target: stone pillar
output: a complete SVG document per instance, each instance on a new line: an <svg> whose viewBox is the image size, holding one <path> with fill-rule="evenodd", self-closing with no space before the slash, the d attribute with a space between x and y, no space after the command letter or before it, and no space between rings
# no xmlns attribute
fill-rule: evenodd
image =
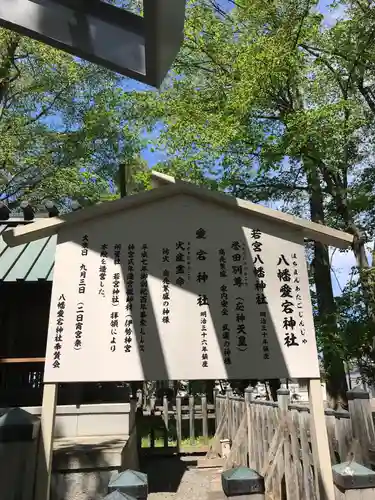
<svg viewBox="0 0 375 500"><path fill-rule="evenodd" d="M117 491L123 493L126 498L133 497L139 500L147 500L148 492L148 479L146 474L137 471L127 470L122 472L113 478L110 482L108 486L108 492L113 493Z"/></svg>
<svg viewBox="0 0 375 500"><path fill-rule="evenodd" d="M253 387L249 385L245 390L244 397L245 401L249 403L250 403L253 401L254 397L254 391Z"/></svg>
<svg viewBox="0 0 375 500"><path fill-rule="evenodd" d="M359 449L356 457L354 457L355 461L364 465L369 468L371 464L369 453L369 449L375 445L375 433L369 392L359 387L358 387L353 390L347 392L349 410L352 428L353 438L359 442Z"/></svg>
<svg viewBox="0 0 375 500"><path fill-rule="evenodd" d="M333 479L335 487L335 496L336 500L371 500L375 498L375 472L353 461L335 465L332 467Z"/></svg>
<svg viewBox="0 0 375 500"><path fill-rule="evenodd" d="M34 484L36 465L37 447L40 428L40 420L24 410L19 408L13 408L6 411L0 418L0 496L1 500L33 500Z"/></svg>
<svg viewBox="0 0 375 500"><path fill-rule="evenodd" d="M227 418L227 433L226 437L231 440L234 436L233 437L232 420L232 408L231 401L230 399L233 394L233 392L229 384L226 388L226 398Z"/></svg>
<svg viewBox="0 0 375 500"><path fill-rule="evenodd" d="M224 494L224 498L229 498L233 500L265 500L265 491L264 478L254 470L246 467L239 467L222 472L221 476L222 478L222 487Z"/></svg>
<svg viewBox="0 0 375 500"><path fill-rule="evenodd" d="M251 410L250 406L254 399L254 391L253 387L249 385L245 390L244 398L245 400L245 408L247 420L247 441L248 457L248 461L247 465L251 468L255 467L255 453L254 444L252 440L253 436L253 433L251 417Z"/></svg>
<svg viewBox="0 0 375 500"><path fill-rule="evenodd" d="M287 389L278 389L277 392L277 397L278 405L282 412L286 412L288 411L288 407L290 400L290 391Z"/></svg>

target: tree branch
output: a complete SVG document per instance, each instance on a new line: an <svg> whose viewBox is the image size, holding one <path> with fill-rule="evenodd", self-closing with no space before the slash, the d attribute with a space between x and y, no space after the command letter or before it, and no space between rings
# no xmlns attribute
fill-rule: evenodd
<svg viewBox="0 0 375 500"><path fill-rule="evenodd" d="M54 97L49 105L44 108L33 118L26 122L24 126L27 126L32 124L36 122L50 111L54 105L61 96L69 87L69 85L58 92Z"/></svg>

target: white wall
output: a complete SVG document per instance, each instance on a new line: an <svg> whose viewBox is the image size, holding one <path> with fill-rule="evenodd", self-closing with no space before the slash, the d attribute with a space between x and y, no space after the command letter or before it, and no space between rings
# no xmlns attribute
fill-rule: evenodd
<svg viewBox="0 0 375 500"><path fill-rule="evenodd" d="M56 416L54 438L66 438L96 436L128 436L135 422L135 403L129 403L82 405L78 407L74 405L58 406L56 410ZM25 407L24 410L33 415L37 416L41 416L41 407Z"/></svg>

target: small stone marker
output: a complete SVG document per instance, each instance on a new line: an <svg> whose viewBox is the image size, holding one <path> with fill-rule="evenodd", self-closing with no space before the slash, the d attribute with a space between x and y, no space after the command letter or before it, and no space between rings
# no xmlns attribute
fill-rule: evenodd
<svg viewBox="0 0 375 500"><path fill-rule="evenodd" d="M226 496L232 498L242 497L244 500L248 497L254 498L263 498L265 490L264 482L264 478L254 470L246 467L237 467L239 468L230 469L223 472L221 476L223 490Z"/></svg>
<svg viewBox="0 0 375 500"><path fill-rule="evenodd" d="M148 495L148 480L147 475L138 471L134 471L130 469L120 473L109 482L108 489L109 493L117 491L127 494L131 498L138 500L146 500Z"/></svg>
<svg viewBox="0 0 375 500"><path fill-rule="evenodd" d="M21 408L12 408L5 411L0 417L0 442L30 441L36 438L39 428L39 420Z"/></svg>
<svg viewBox="0 0 375 500"><path fill-rule="evenodd" d="M116 490L111 493L105 496L103 500L136 500L134 497L129 495L125 493L120 492L119 490Z"/></svg>
<svg viewBox="0 0 375 500"><path fill-rule="evenodd" d="M353 462L346 462L334 465L332 468L333 474L333 479L336 486L343 490L364 489L375 488L375 472L356 462L352 461Z"/></svg>

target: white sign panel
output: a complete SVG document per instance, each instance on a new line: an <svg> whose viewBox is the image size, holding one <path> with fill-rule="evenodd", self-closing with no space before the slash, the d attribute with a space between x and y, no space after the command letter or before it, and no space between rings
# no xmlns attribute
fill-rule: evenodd
<svg viewBox="0 0 375 500"><path fill-rule="evenodd" d="M59 233L55 265L44 382L134 381L138 380L308 378L320 377L302 236L293 230L184 195L179 195L165 200L70 227Z"/></svg>

